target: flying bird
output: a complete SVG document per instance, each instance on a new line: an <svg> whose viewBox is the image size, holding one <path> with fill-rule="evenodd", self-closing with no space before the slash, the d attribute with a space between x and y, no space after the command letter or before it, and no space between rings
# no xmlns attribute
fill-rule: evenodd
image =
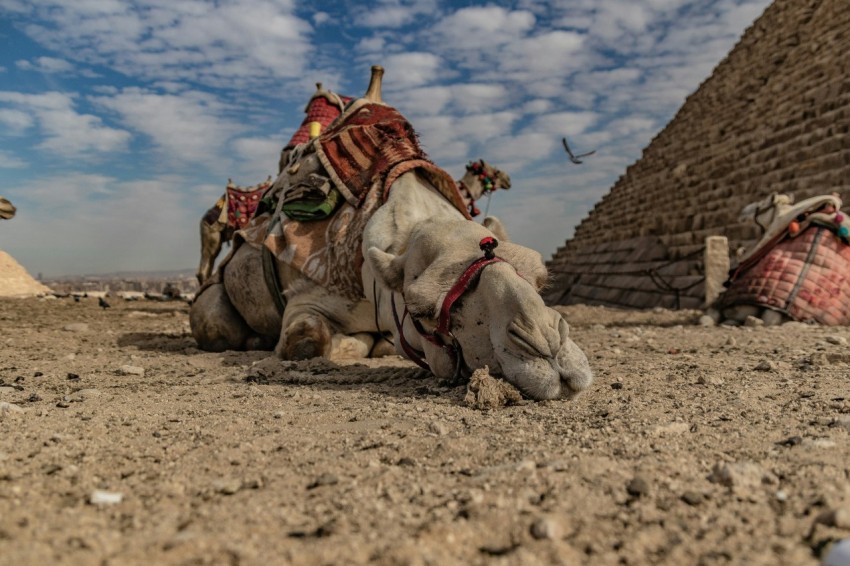
<svg viewBox="0 0 850 566"><path fill-rule="evenodd" d="M583 163L582 158L594 154L595 150L580 154L576 155L573 153L568 145L566 138L562 138L563 145L571 161L575 164L579 164Z"/></svg>
<svg viewBox="0 0 850 566"><path fill-rule="evenodd" d="M110 308L110 304L101 297L99 297L98 302L99 306L105 310L105 309Z"/></svg>

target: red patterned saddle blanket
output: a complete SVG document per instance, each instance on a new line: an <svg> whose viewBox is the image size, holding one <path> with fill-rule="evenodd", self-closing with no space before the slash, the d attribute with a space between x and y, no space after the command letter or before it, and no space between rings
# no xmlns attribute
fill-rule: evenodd
<svg viewBox="0 0 850 566"><path fill-rule="evenodd" d="M813 223L794 237L786 235L764 253L759 255L740 267L730 279L728 289L720 296L719 305L723 309L735 305L746 304L767 307L785 314L798 321L807 322L816 322L826 325L850 325L850 247L833 227Z"/></svg>
<svg viewBox="0 0 850 566"><path fill-rule="evenodd" d="M253 186L245 187L237 186L230 181L226 188L227 216L227 226L231 228L240 229L244 228L253 217L264 194L272 185L271 176L265 181Z"/></svg>
<svg viewBox="0 0 850 566"><path fill-rule="evenodd" d="M448 173L431 162L419 144L418 137L411 124L395 109L385 105L365 102L350 109L344 119L333 125L320 136L316 148L318 157L334 184L349 204L356 207L361 205L370 190L377 188L385 201L390 186L403 173L416 169L422 175L467 218L471 218L457 185Z"/></svg>

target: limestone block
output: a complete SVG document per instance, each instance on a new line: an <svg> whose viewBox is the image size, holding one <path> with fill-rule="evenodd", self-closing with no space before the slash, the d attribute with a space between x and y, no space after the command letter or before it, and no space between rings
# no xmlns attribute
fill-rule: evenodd
<svg viewBox="0 0 850 566"><path fill-rule="evenodd" d="M713 236L706 238L705 243L704 269L705 271L705 286L704 307L707 307L714 303L719 296L724 290L723 284L728 277L728 273L730 268L729 249L728 239L723 236Z"/></svg>

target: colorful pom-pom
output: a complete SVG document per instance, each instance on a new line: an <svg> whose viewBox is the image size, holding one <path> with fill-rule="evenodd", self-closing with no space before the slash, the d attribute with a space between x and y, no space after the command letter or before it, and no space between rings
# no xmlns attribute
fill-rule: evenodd
<svg viewBox="0 0 850 566"><path fill-rule="evenodd" d="M793 221L789 223L788 228L790 235L794 236L798 234L800 231L800 226L799 222L795 221Z"/></svg>
<svg viewBox="0 0 850 566"><path fill-rule="evenodd" d="M845 218L843 214L839 212L834 217L834 222L837 224L841 224Z"/></svg>
<svg viewBox="0 0 850 566"><path fill-rule="evenodd" d="M850 234L850 230L846 227L845 226L841 226L838 230L838 235L842 237L843 238L847 238Z"/></svg>

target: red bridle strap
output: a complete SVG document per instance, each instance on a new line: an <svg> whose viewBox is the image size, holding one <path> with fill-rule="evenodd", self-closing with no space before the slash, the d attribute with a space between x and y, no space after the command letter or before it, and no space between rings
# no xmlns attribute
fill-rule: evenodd
<svg viewBox="0 0 850 566"><path fill-rule="evenodd" d="M414 326L421 336L433 344L444 349L453 361L455 366L455 380L459 377L462 370L462 354L460 350L460 346L451 331L451 311L456 302L468 291L479 274L486 266L496 263L506 261L494 255L493 250L498 244L494 237L486 237L480 241L480 248L485 251L485 256L474 261L468 266L448 292L442 304L436 329L432 332L428 332L416 318L411 317ZM425 359L424 354L414 349L405 338L403 330L404 319L408 316L409 312L406 303L403 317L399 319L393 295L391 302L394 321L398 332L399 343L407 357L424 369L431 371L430 367Z"/></svg>
<svg viewBox="0 0 850 566"><path fill-rule="evenodd" d="M446 295L441 308L435 334L450 335L450 322L451 310L457 300L468 290L472 283L483 268L491 264L499 262L504 262L504 260L498 257L487 258L483 257L476 260L468 267Z"/></svg>

